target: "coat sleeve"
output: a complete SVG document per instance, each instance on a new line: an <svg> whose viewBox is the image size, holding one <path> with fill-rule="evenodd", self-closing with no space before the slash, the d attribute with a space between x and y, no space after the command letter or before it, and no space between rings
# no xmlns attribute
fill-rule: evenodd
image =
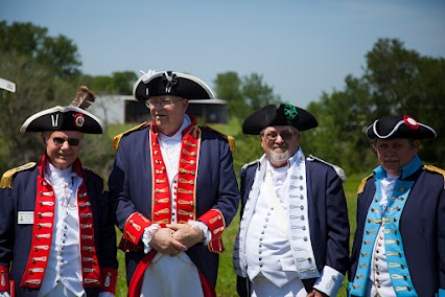
<svg viewBox="0 0 445 297"><path fill-rule="evenodd" d="M249 297L250 295L250 287L251 285L249 280L248 277L241 277L243 276L236 275L236 286L237 292L239 297ZM240 174L240 193L241 197L240 206L240 219L242 218L243 214L244 208L246 201L242 200L244 199L246 182L246 176L247 166L243 166L241 169Z"/></svg>
<svg viewBox="0 0 445 297"><path fill-rule="evenodd" d="M335 296L337 291L341 287L343 279L349 267L349 225L346 201L341 180L333 170L328 170L328 176L326 194L326 211L327 233L326 256L326 264L321 272L321 275L313 287L319 290L330 296Z"/></svg>
<svg viewBox="0 0 445 297"><path fill-rule="evenodd" d="M100 207L100 211L102 215L99 223L98 230L99 237L98 244L98 254L102 275L102 290L109 292L114 293L116 289L118 265L117 256L116 233L114 223L114 216L112 204L109 200L109 192L101 193L101 198L98 204Z"/></svg>
<svg viewBox="0 0 445 297"><path fill-rule="evenodd" d="M11 189L0 189L0 292L9 291L9 276L8 278L10 262L12 261L13 254L12 251L14 243L14 223L15 215L14 206Z"/></svg>
<svg viewBox="0 0 445 297"><path fill-rule="evenodd" d="M136 250L141 243L141 239L145 228L151 225L151 221L136 210L135 204L131 201L129 193L128 168L129 165L126 158L127 154L132 153L126 150L127 146L126 145L124 138L118 149L112 171L109 178L109 191L110 198L115 214L116 223L123 233L122 240L119 247L125 251Z"/></svg>
<svg viewBox="0 0 445 297"><path fill-rule="evenodd" d="M223 247L216 247L218 246L222 236L223 230L229 225L236 213L239 201L239 193L236 179L233 168L233 161L231 152L228 143L225 141L220 140L219 176L217 196L216 202L209 211L206 212L197 219L207 225L212 235L212 239L210 243L210 249L216 252L221 252Z"/></svg>
<svg viewBox="0 0 445 297"><path fill-rule="evenodd" d="M438 254L439 260L438 258L439 268L439 290L437 296L441 297L445 297L445 189L442 190L439 200L437 220L436 219L437 229L438 246L437 248Z"/></svg>

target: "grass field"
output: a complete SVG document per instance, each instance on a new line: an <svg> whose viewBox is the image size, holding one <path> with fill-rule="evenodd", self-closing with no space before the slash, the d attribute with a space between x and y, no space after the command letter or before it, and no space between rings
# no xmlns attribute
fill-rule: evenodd
<svg viewBox="0 0 445 297"><path fill-rule="evenodd" d="M224 232L223 240L226 248L220 257L220 262L217 286L217 296L222 297L236 297L235 276L232 265L232 250L238 226L239 216L237 215L234 219L232 224ZM344 185L345 192L347 197L349 219L351 227L351 238L355 231L356 189L362 177L360 176L352 176L347 179ZM119 276L117 292L116 296L126 296L125 269L124 258L123 254L120 250L118 255L119 261ZM343 287L338 296L342 297L346 296L345 290Z"/></svg>

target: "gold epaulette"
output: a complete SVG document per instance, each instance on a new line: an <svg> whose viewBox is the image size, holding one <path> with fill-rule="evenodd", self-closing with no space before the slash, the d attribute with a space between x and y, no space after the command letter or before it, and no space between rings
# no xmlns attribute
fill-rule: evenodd
<svg viewBox="0 0 445 297"><path fill-rule="evenodd" d="M374 174L371 174L362 179L359 185L357 192L357 194L361 194L363 192L367 182L373 175Z"/></svg>
<svg viewBox="0 0 445 297"><path fill-rule="evenodd" d="M232 136L226 135L219 131L212 128L208 126L204 126L204 128L208 129L217 134L221 136L225 139L226 139L229 145L230 149L232 153L235 151L236 147L236 141L234 137Z"/></svg>
<svg viewBox="0 0 445 297"><path fill-rule="evenodd" d="M12 188L12 183L14 175L18 173L19 172L30 169L36 166L36 162L30 162L23 165L7 170L2 176L0 183L0 187L1 189L8 188Z"/></svg>
<svg viewBox="0 0 445 297"><path fill-rule="evenodd" d="M131 128L128 130L113 137L112 146L114 150L117 150L119 146L120 141L122 137L134 131L139 130L146 127L151 123L147 121L144 122L136 126Z"/></svg>
<svg viewBox="0 0 445 297"><path fill-rule="evenodd" d="M427 164L426 163L423 167L424 170L435 173L439 174L445 177L445 170L441 168L437 167L433 165Z"/></svg>

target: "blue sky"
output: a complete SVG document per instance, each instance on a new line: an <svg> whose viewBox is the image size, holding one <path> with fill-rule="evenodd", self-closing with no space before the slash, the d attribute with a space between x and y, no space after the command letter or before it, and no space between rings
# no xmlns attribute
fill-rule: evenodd
<svg viewBox="0 0 445 297"><path fill-rule="evenodd" d="M50 35L62 34L72 39L78 47L82 63L82 71L89 74L110 74L114 71L132 70L167 69L190 72L211 83L219 72L232 71L245 75L255 72L263 75L265 80L283 99L303 107L309 102L318 99L322 93L343 88L343 81L347 74L361 75L366 55L378 38L399 38L407 48L414 49L424 55L436 57L445 57L445 1L379 0L292 1L232 0L219 1L167 0L162 1L138 0L131 1L43 0L0 0L0 19L9 21L29 21L37 25L47 27Z"/></svg>

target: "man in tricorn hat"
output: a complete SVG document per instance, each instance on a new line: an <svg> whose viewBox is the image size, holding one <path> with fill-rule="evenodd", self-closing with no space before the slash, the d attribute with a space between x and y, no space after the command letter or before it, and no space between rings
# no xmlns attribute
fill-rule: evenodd
<svg viewBox="0 0 445 297"><path fill-rule="evenodd" d="M252 114L243 122L243 132L247 134L260 135L260 140L264 155L258 160L243 166L241 173L241 223L234 250L234 266L238 276L237 287L239 295L260 297L267 296L281 297L306 296L336 296L348 267L348 250L349 228L346 204L342 183L344 176L342 169L312 156L305 157L300 144L300 132L318 126L314 116L305 110L290 104L282 104L278 106L268 105Z"/></svg>
<svg viewBox="0 0 445 297"><path fill-rule="evenodd" d="M364 179L359 187L357 205L357 229L353 245L349 292L349 296L383 296L387 297L404 296L445 296L445 198L444 183L445 171L431 165L424 165L418 155L419 140L436 138L434 129L408 116L388 116L375 120L367 129L367 135L377 156L379 166L375 168L372 174Z"/></svg>
<svg viewBox="0 0 445 297"><path fill-rule="evenodd" d="M127 277L129 284L129 296L167 297L172 296L215 296L215 288L218 264L218 253L223 250L221 238L223 231L231 221L236 212L239 196L236 179L233 171L232 156L226 137L206 127L199 127L194 118L186 114L189 99L209 99L214 98L213 92L203 81L196 77L185 73L165 71L148 73L142 76L136 84L134 91L136 99L146 101L151 115L151 120L114 138L117 151L114 167L109 180L109 187L116 204L116 213L118 225L123 231L123 240L120 246L126 251Z"/></svg>
<svg viewBox="0 0 445 297"><path fill-rule="evenodd" d="M93 114L73 105L64 107L58 106L39 112L29 117L21 127L21 132L41 132L44 145L44 150L38 163L31 162L8 171L2 176L0 187L0 296L43 296L53 297L66 296L92 296L109 297L114 295L117 272L115 233L111 209L106 196L103 191L103 180L93 172L83 168L78 158L82 140L83 133L101 134L103 130L101 123ZM82 87L74 101L81 107L89 105L94 96L86 87Z"/></svg>

